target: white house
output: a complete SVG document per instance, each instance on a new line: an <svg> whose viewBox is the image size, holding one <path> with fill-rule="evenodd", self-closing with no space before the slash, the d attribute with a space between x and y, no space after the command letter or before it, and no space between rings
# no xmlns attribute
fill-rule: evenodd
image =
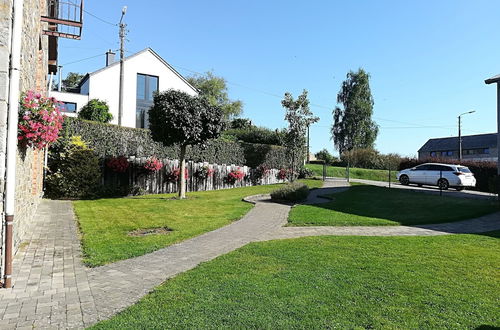
<svg viewBox="0 0 500 330"><path fill-rule="evenodd" d="M124 74L123 107L122 126L142 128L148 127L147 109L153 104L153 93L157 91L164 91L170 89L176 89L194 96L199 92L182 76L154 51L150 47L143 50L124 59ZM107 102L113 117L112 123L117 125L118 121L119 87L120 67L119 61L114 61L114 53L108 52L106 56L106 66L94 72L86 74L80 83L75 93L52 91L50 95L65 103L65 113L70 116L74 116L90 99L99 99Z"/></svg>

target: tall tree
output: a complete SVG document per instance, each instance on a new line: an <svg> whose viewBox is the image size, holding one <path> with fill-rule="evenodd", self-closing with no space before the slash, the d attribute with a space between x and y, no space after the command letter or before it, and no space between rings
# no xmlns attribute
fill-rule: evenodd
<svg viewBox="0 0 500 330"><path fill-rule="evenodd" d="M185 198L186 182L184 175L186 170L185 161L187 146L202 144L208 140L219 137L224 125L222 119L223 113L221 108L210 104L207 99L199 96L190 96L189 94L175 90L169 90L167 91L155 94L153 106L149 110L150 129L154 140L167 145L180 144L180 150L179 195L179 198Z"/></svg>
<svg viewBox="0 0 500 330"><path fill-rule="evenodd" d="M199 90L201 95L207 99L211 105L220 107L223 111L224 119L228 121L240 115L243 111L243 103L239 100L234 101L229 99L227 88L227 83L224 78L216 76L211 72L208 72L203 75L197 75L186 78L190 84Z"/></svg>
<svg viewBox="0 0 500 330"><path fill-rule="evenodd" d="M369 81L370 75L361 68L356 72L350 71L347 75L346 80L342 83L342 87L337 96L337 102L343 107L336 107L333 112L334 123L331 130L333 141L340 154L354 148L373 148L378 132L378 126L372 119L374 101L370 90Z"/></svg>
<svg viewBox="0 0 500 330"><path fill-rule="evenodd" d="M304 161L304 155L306 139L306 134L308 126L318 121L320 119L314 116L309 107L309 101L307 97L308 93L307 90L303 90L303 93L295 100L289 92L285 93L284 98L281 102L286 111L285 120L288 121L288 126L285 137L285 145L291 166L290 177L291 182L295 180L299 165Z"/></svg>

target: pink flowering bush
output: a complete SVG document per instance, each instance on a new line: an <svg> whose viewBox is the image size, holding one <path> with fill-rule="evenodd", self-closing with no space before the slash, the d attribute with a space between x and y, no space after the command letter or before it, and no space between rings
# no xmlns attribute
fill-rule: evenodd
<svg viewBox="0 0 500 330"><path fill-rule="evenodd" d="M151 158L147 160L143 168L150 172L155 172L159 171L163 167L163 163L158 159L155 157L151 157Z"/></svg>
<svg viewBox="0 0 500 330"><path fill-rule="evenodd" d="M60 131L62 127L63 118L59 109L62 103L53 98L44 97L40 94L36 94L32 91L28 91L21 96L20 104L18 130L18 140L25 143L29 146L38 149L42 149L54 142L58 139Z"/></svg>
<svg viewBox="0 0 500 330"><path fill-rule="evenodd" d="M237 168L239 169L232 170L228 175L226 179L228 183L233 184L234 184L238 181L241 181L245 176L244 172L241 169Z"/></svg>
<svg viewBox="0 0 500 330"><path fill-rule="evenodd" d="M106 162L106 166L113 171L119 173L125 173L129 167L129 163L126 157L122 156L118 157L115 157L111 158Z"/></svg>

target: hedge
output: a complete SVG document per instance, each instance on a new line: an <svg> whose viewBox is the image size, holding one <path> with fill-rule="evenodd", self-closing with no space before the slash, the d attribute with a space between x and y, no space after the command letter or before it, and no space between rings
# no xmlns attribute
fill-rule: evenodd
<svg viewBox="0 0 500 330"><path fill-rule="evenodd" d="M64 123L64 135L69 136L78 135L103 159L124 155L125 156L148 157L154 155L160 158L178 159L180 150L178 146L166 146L152 140L150 131L146 129L130 128L67 117ZM286 153L283 147L268 145L226 141L220 140L211 140L204 146L195 146L188 149L187 159L196 162L204 162L222 164L246 165L252 167L264 164L272 168L287 167Z"/></svg>
<svg viewBox="0 0 500 330"><path fill-rule="evenodd" d="M496 193L497 191L496 185L497 175L497 166L496 162L472 161L463 160L461 161L444 158L433 158L421 160L414 158L404 158L400 163L398 170L401 170L414 167L424 163L433 163L456 164L462 165L468 167L474 175L476 179L476 186L473 190Z"/></svg>

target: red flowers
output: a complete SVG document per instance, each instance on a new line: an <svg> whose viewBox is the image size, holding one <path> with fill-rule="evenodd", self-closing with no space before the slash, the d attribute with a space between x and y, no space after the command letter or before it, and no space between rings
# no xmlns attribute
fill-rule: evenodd
<svg viewBox="0 0 500 330"><path fill-rule="evenodd" d="M106 163L106 166L112 170L112 171L120 173L124 173L128 170L129 164L128 160L123 155L119 157L110 158Z"/></svg>
<svg viewBox="0 0 500 330"><path fill-rule="evenodd" d="M165 177L166 181L172 182L176 182L179 180L180 170L179 168L175 168L169 173L167 173ZM187 167L185 170L184 177L186 181L189 177L189 173Z"/></svg>
<svg viewBox="0 0 500 330"><path fill-rule="evenodd" d="M287 169L282 169L284 168L280 169L278 173L277 174L277 178L281 180L285 180L286 179L289 172Z"/></svg>
<svg viewBox="0 0 500 330"><path fill-rule="evenodd" d="M200 167L195 173L195 175L198 179L202 180L205 180L213 176L214 170L210 168L207 166L202 166L204 167Z"/></svg>
<svg viewBox="0 0 500 330"><path fill-rule="evenodd" d="M151 172L156 172L160 170L163 166L163 163L155 157L151 157L151 158L147 160L143 168Z"/></svg>
<svg viewBox="0 0 500 330"><path fill-rule="evenodd" d="M227 178L226 178L228 183L233 184L234 184L238 181L242 180L245 176L245 173L238 168L238 169L233 170L229 173L228 174Z"/></svg>
<svg viewBox="0 0 500 330"><path fill-rule="evenodd" d="M36 94L32 91L28 91L22 95L20 103L18 130L18 140L26 142L31 147L39 149L43 149L49 144L56 141L59 136L59 132L62 127L63 117L59 110L61 103L54 98L49 98Z"/></svg>

